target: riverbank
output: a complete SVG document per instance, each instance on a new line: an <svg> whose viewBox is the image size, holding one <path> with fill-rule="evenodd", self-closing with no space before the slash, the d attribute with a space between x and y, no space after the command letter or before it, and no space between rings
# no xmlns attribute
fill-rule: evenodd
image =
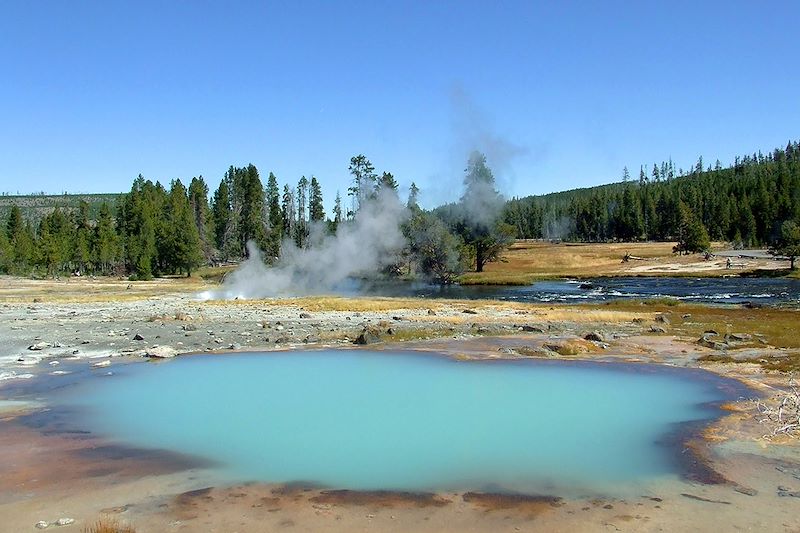
<svg viewBox="0 0 800 533"><path fill-rule="evenodd" d="M102 290L90 290L91 280L37 283L4 279L9 289L0 293L0 338L4 338L0 399L36 400L38 383L56 387L87 375L100 379L120 364L141 364L147 354L304 349L310 347L350 347L363 333L371 348L406 348L450 354L454 357L645 362L709 370L742 381L767 398L786 385L786 375L770 370L770 364L800 359L800 340L784 330L797 322L797 311L781 309L722 309L688 305L626 303L588 306L531 305L506 302L403 299L309 298L261 301L200 301L185 291L187 282L166 280L143 285L106 280ZM0 438L4 455L0 475L0 531L26 531L39 521L75 518L74 531L105 515L132 523L141 531L260 531L266 529L416 531L591 531L615 527L620 530L712 530L742 528L777 531L800 528L800 498L788 495L800 491L800 456L797 443L760 439L769 429L757 422L754 404L746 398L729 406L730 414L708 429L703 440L686 443L726 481L713 485L675 479L644 488L636 498L567 499L555 494L532 498L447 493L432 495L338 492L316 487L283 487L258 484L210 488L201 462L172 454L121 450L98 438L61 425L59 415L32 405L27 418L20 415L19 404L0 413ZM698 345L702 332L715 329L709 340L720 344ZM142 416L152 407L143 399Z"/></svg>

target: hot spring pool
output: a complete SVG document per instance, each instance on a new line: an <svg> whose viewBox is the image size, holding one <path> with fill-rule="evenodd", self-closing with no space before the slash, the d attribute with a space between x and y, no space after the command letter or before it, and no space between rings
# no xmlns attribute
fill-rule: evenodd
<svg viewBox="0 0 800 533"><path fill-rule="evenodd" d="M680 452L666 442L688 424L719 415L715 404L730 396L724 380L705 372L640 365L575 363L540 361L461 361L417 352L328 351L195 356L153 364L118 365L113 376L85 381L69 392L68 404L78 408L81 425L122 444L188 453L213 461L221 481L303 482L359 490L481 490L541 493L620 490L640 484L681 475Z"/></svg>

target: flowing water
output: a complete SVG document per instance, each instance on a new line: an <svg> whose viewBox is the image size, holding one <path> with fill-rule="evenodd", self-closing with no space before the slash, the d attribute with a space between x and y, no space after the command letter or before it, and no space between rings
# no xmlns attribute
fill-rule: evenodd
<svg viewBox="0 0 800 533"><path fill-rule="evenodd" d="M81 413L80 424L121 444L183 452L214 461L220 481L305 482L332 487L365 490L486 490L531 493L606 493L624 491L645 482L676 478L684 472L673 437L690 423L719 416L716 402L729 399L731 382L702 371L638 365L533 361L461 361L430 354L349 350L328 350L307 352L193 356L154 364L120 365L113 376L84 381L70 389L68 403Z"/></svg>
<svg viewBox="0 0 800 533"><path fill-rule="evenodd" d="M377 295L402 297L407 296L433 298L473 299L494 299L527 302L551 302L568 303L599 302L623 299L637 299L670 298L683 301L716 304L751 304L800 306L800 279L774 278L751 278L735 277L719 278L620 277L616 278L597 278L585 280L558 280L542 281L522 286L465 286L455 285L442 287L419 283L385 282L381 283L355 282L341 288L340 292L349 295Z"/></svg>

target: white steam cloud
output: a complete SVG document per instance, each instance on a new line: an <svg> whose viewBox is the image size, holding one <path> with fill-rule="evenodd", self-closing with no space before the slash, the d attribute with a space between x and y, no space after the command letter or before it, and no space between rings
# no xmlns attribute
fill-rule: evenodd
<svg viewBox="0 0 800 533"><path fill-rule="evenodd" d="M408 214L393 191L381 191L375 199L364 203L353 221L341 223L335 235L327 234L321 225L313 229L308 248L299 248L289 241L284 242L280 258L274 266L268 266L264 263L260 252L253 243L248 243L249 258L242 263L238 269L227 276L220 290L202 294L205 298L224 299L240 298L245 299L331 293L350 278L372 274L395 261L396 252L404 246L404 238L400 230L400 224Z"/></svg>

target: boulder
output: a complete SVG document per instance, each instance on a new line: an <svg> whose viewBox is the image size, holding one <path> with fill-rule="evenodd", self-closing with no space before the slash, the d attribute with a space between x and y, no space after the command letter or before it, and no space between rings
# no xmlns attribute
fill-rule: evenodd
<svg viewBox="0 0 800 533"><path fill-rule="evenodd" d="M668 324L670 323L669 317L665 314L661 313L655 316L655 320L657 323Z"/></svg>
<svg viewBox="0 0 800 533"><path fill-rule="evenodd" d="M522 325L519 329L524 332L530 332L543 333L544 331L542 328L534 326L528 325Z"/></svg>
<svg viewBox="0 0 800 533"><path fill-rule="evenodd" d="M49 527L49 526L48 522L44 521L40 521L36 523L35 526L38 529L45 529Z"/></svg>
<svg viewBox="0 0 800 533"><path fill-rule="evenodd" d="M140 334L138 333L134 335L133 340L138 341L143 341L144 339L144 337Z"/></svg>
<svg viewBox="0 0 800 533"><path fill-rule="evenodd" d="M193 324L189 323L185 324L183 324L182 327L183 331L194 331L198 328Z"/></svg>
<svg viewBox="0 0 800 533"><path fill-rule="evenodd" d="M598 331L593 331L584 335L584 340L599 342L605 342L605 338L604 334Z"/></svg>
<svg viewBox="0 0 800 533"><path fill-rule="evenodd" d="M665 333L667 332L665 328L661 326L657 325L652 325L648 330L652 333Z"/></svg>
<svg viewBox="0 0 800 533"><path fill-rule="evenodd" d="M365 327L354 341L354 344L365 345L377 343L381 342L379 331L375 328Z"/></svg>
<svg viewBox="0 0 800 533"><path fill-rule="evenodd" d="M752 340L752 335L751 335L747 333L732 333L727 336L731 340L742 342L746 342Z"/></svg>
<svg viewBox="0 0 800 533"><path fill-rule="evenodd" d="M477 315L479 313L475 310L473 309L465 309L461 312L465 314Z"/></svg>
<svg viewBox="0 0 800 533"><path fill-rule="evenodd" d="M58 518L60 519L56 520L55 525L60 526L70 525L76 521L72 518Z"/></svg>
<svg viewBox="0 0 800 533"><path fill-rule="evenodd" d="M308 319L312 318L311 314L310 314L306 312L302 312L299 314L299 318L304 319Z"/></svg>
<svg viewBox="0 0 800 533"><path fill-rule="evenodd" d="M713 349L718 350L723 350L728 348L728 345L726 343L720 342L713 340L713 338L716 334L705 333L696 341L699 345Z"/></svg>
<svg viewBox="0 0 800 533"><path fill-rule="evenodd" d="M176 356L177 352L175 349L168 346L155 346L146 350L144 356L151 358L171 358Z"/></svg>
<svg viewBox="0 0 800 533"><path fill-rule="evenodd" d="M51 344L46 342L38 342L28 346L28 350L35 351L40 351L51 347Z"/></svg>
<svg viewBox="0 0 800 533"><path fill-rule="evenodd" d="M427 315L432 316L436 316L436 312L432 309L428 309L427 311Z"/></svg>

